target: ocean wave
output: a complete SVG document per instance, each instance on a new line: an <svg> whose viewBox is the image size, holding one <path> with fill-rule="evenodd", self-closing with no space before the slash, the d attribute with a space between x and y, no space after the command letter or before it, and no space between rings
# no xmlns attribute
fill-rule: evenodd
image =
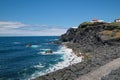
<svg viewBox="0 0 120 80"><path fill-rule="evenodd" d="M40 62L38 65L34 65L33 67L39 69L43 68L44 67Z"/></svg>
<svg viewBox="0 0 120 80"><path fill-rule="evenodd" d="M37 48L41 45L31 45L32 48Z"/></svg>
<svg viewBox="0 0 120 80"><path fill-rule="evenodd" d="M49 48L47 49L39 49L44 51L48 50L51 50Z"/></svg>
<svg viewBox="0 0 120 80"><path fill-rule="evenodd" d="M12 42L15 44L21 44L21 42Z"/></svg>
<svg viewBox="0 0 120 80"><path fill-rule="evenodd" d="M36 53L38 54L47 55L49 55L45 53L45 51L50 50L52 49L47 48L49 49L40 49L40 52ZM52 52L51 54L53 54Z"/></svg>
<svg viewBox="0 0 120 80"><path fill-rule="evenodd" d="M58 39L53 39L56 40L60 40Z"/></svg>
<svg viewBox="0 0 120 80"><path fill-rule="evenodd" d="M35 78L46 74L49 73L53 72L57 70L62 69L69 66L74 64L77 63L81 62L81 57L77 57L73 52L72 49L70 49L65 46L61 46L59 50L55 52L52 53L57 54L63 54L63 58L62 56L63 61L62 62L58 62L57 64L51 66L49 69L42 71L38 72L40 71L34 73L31 77L31 78L28 79L28 80L32 79L36 79Z"/></svg>
<svg viewBox="0 0 120 80"><path fill-rule="evenodd" d="M50 54L64 54L65 53L65 49L62 48L65 48L60 46L59 49L60 50L54 51ZM40 49L40 52L37 53L40 54L46 55L45 51L50 50L52 49L48 48L46 49Z"/></svg>

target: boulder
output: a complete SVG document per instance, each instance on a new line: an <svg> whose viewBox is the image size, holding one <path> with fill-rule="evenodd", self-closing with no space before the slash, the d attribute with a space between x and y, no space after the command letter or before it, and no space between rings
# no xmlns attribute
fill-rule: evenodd
<svg viewBox="0 0 120 80"><path fill-rule="evenodd" d="M46 49L45 54L49 54L54 52L50 49L48 50L47 51Z"/></svg>
<svg viewBox="0 0 120 80"><path fill-rule="evenodd" d="M26 47L31 47L31 44L26 44Z"/></svg>

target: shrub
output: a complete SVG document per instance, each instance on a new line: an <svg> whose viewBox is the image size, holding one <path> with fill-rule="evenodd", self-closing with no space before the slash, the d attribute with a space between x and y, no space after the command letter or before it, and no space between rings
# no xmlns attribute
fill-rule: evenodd
<svg viewBox="0 0 120 80"><path fill-rule="evenodd" d="M79 25L81 26L86 26L93 25L95 23L91 22L84 22Z"/></svg>

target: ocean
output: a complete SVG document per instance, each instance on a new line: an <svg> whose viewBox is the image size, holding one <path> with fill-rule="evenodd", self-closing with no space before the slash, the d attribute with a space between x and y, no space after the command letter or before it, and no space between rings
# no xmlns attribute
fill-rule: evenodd
<svg viewBox="0 0 120 80"><path fill-rule="evenodd" d="M81 62L81 58L76 56L72 51L72 50L67 48L63 45L59 45L51 43L59 39L59 36L41 36L39 37L0 37L0 80L28 80L33 79L37 77L63 68L76 63ZM52 50L52 53L48 54L44 53L48 50Z"/></svg>

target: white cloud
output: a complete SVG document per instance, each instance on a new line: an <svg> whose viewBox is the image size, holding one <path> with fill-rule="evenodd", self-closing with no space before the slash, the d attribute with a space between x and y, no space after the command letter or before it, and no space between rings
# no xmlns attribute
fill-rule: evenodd
<svg viewBox="0 0 120 80"><path fill-rule="evenodd" d="M79 28L77 26L73 26L72 28Z"/></svg>
<svg viewBox="0 0 120 80"><path fill-rule="evenodd" d="M14 22L6 21L0 21L0 29L1 27L4 28L18 28L26 26L30 26L29 25L18 22Z"/></svg>
<svg viewBox="0 0 120 80"><path fill-rule="evenodd" d="M57 26L53 27L55 26L39 25L33 24L35 25L20 23L21 22L16 22L4 21L0 21L0 36L49 36L56 35L60 35L66 32L67 29L58 27Z"/></svg>

